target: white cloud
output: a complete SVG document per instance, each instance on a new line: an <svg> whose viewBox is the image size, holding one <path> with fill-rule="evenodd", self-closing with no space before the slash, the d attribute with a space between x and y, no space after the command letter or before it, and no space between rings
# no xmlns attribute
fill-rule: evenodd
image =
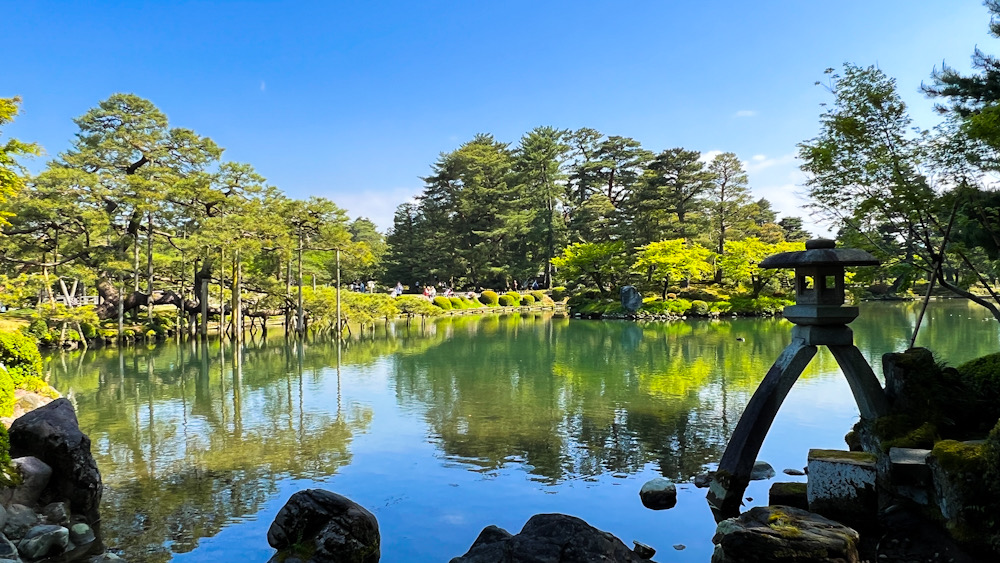
<svg viewBox="0 0 1000 563"><path fill-rule="evenodd" d="M734 115L734 117L743 118L753 117L757 116L759 112L755 110L738 110Z"/></svg>
<svg viewBox="0 0 1000 563"><path fill-rule="evenodd" d="M706 164L711 162L717 156L723 153L725 151L717 150L712 150L702 153L698 160L701 162Z"/></svg>
<svg viewBox="0 0 1000 563"><path fill-rule="evenodd" d="M346 210L351 220L360 217L366 217L375 223L379 230L384 232L393 225L393 217L396 209L401 203L413 202L420 191L421 187L401 187L382 191L362 190L351 192L344 192L326 195L340 207Z"/></svg>
<svg viewBox="0 0 1000 563"><path fill-rule="evenodd" d="M771 158L761 154L752 156L750 161L744 162L744 166L748 172L755 172L760 171L777 166L785 166L796 163L797 158L794 152L777 157Z"/></svg>

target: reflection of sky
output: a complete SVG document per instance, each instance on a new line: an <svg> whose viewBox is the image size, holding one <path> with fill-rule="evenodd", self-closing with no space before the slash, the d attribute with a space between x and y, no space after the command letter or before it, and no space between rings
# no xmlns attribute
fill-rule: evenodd
<svg viewBox="0 0 1000 563"><path fill-rule="evenodd" d="M423 337L394 347L396 355L363 355L360 344L346 350L339 379L333 367L309 367L301 379L295 376L240 387L241 432L264 437L290 426L301 440L322 431L324 421L336 420L337 413L373 412L370 423L356 425L347 448L350 463L314 480L282 478L279 489L257 514L233 515L239 525L229 525L212 537L202 538L194 552L173 555L175 561L266 560L273 551L266 544L266 530L278 509L294 490L319 486L346 495L376 513L383 536L383 562L439 562L464 553L483 527L494 523L515 534L533 513L568 512L620 537L629 547L633 539L652 545L661 561L708 561L715 527L702 490L680 483L676 508L653 512L641 507L637 491L646 480L659 475L656 445L635 440L659 435L647 428L650 417L682 400L691 433L713 444L724 444L752 390L788 339L787 322L739 320L714 324L698 321L661 331L656 325L574 324L588 342L618 343L589 357L562 340L564 346L550 407L566 415L554 425L564 473L558 480L539 475L516 439L503 444L499 465L446 454L447 445L432 424L454 424L450 429L457 437L471 436L474 408L454 416L430 411L450 406L430 403L435 395L422 388L397 388L396 361L423 355L428 339L441 346L447 333L456 338L504 333L509 327L489 318L480 324L456 318L466 326L449 331L451 320L429 323ZM843 437L858 417L848 384L830 354L822 349L787 397L759 455L772 464L784 482L804 479L780 474L783 468L803 468L809 448L844 449ZM157 473L182 468L192 454L211 446L213 424L234 430L232 378L228 378L225 394L213 387L214 422L192 411L194 381L187 379L188 399L157 398L152 406L158 443L152 447L146 434L138 439L144 458L156 458ZM996 349L997 323L981 321L982 311L957 303L934 303L920 340L940 343L939 354L953 365ZM854 326L859 347L879 374L881 352L905 347L917 310L912 304L866 305ZM607 468L607 458L590 466L572 462L595 454L575 435L587 415L618 422L623 434L616 439L640 455L639 470L626 475ZM110 480L129 480L128 451L99 429L93 432L95 454L118 467L105 469ZM131 404L126 418L100 422L146 433L150 423L146 393L125 397ZM601 386L625 381L642 396L629 404L617 390L585 386L585 379L606 366L624 366L619 379L601 379ZM436 367L414 364L407 384L434 382L435 370L454 370L455 365ZM746 493L748 506L766 504L769 482L752 482ZM544 382L517 362L510 363L512 385ZM658 357L663 346L672 346L698 360ZM480 401L511 399L466 397L465 409ZM602 396L615 397L619 404L601 404ZM725 373L726 366L756 373ZM533 330L526 324L518 329L522 338ZM447 388L451 401L463 389ZM246 368L244 383L255 376ZM686 550L674 551L674 544L685 544Z"/></svg>

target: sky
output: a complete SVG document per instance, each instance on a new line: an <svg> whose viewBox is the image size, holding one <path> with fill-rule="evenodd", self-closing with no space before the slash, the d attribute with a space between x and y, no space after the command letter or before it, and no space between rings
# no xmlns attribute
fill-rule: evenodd
<svg viewBox="0 0 1000 563"><path fill-rule="evenodd" d="M72 120L115 92L130 92L149 99L168 115L171 126L190 128L225 147L224 159L251 163L271 183L293 197L329 197L353 217L367 216L383 229L391 227L394 208L416 196L435 159L483 131L513 145L530 129L544 125L573 129L589 126L606 134L633 137L655 152L671 148L735 152L746 164L754 196L767 197L781 214L803 216L816 232L825 232L802 210L804 177L795 159L797 144L818 134L821 105L833 96L817 84L828 67L876 65L895 79L917 125L931 128L939 119L918 87L941 62L968 71L973 47L1000 54L1000 41L988 35L988 12L979 0L839 0L831 3L800 0L663 0L656 2L523 1L181 2L90 2L4 2L0 24L0 97L22 96L22 113L2 134L42 144L47 156L27 164L35 171L70 146L76 128Z"/></svg>

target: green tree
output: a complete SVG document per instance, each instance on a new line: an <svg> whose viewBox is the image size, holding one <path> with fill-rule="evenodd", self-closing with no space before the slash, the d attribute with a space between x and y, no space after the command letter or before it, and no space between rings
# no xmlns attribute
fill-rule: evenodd
<svg viewBox="0 0 1000 563"><path fill-rule="evenodd" d="M640 273L647 273L652 279L663 279L662 298L666 299L667 290L671 282L683 278L687 280L697 279L712 273L714 269L710 259L713 252L696 243L688 242L684 239L674 239L649 243L641 248L634 268Z"/></svg>
<svg viewBox="0 0 1000 563"><path fill-rule="evenodd" d="M691 214L695 211L700 200L712 187L712 173L706 170L697 151L675 148L660 152L646 166L641 185L631 200L629 223L640 243L646 244L671 236L686 238L695 230L691 228Z"/></svg>
<svg viewBox="0 0 1000 563"><path fill-rule="evenodd" d="M574 243L565 248L560 256L553 259L559 277L564 280L574 282L581 280L591 281L602 294L606 296L622 281L627 274L627 267L624 255L624 243L619 241L595 243Z"/></svg>
<svg viewBox="0 0 1000 563"><path fill-rule="evenodd" d="M6 202L24 187L23 171L15 157L37 155L42 151L37 144L27 143L11 138L0 144L0 228L9 224L6 218L11 215ZM18 112L21 100L18 96L11 98L0 98L0 127L13 121Z"/></svg>
<svg viewBox="0 0 1000 563"><path fill-rule="evenodd" d="M709 218L714 246L719 255L724 254L727 237L735 229L744 231L735 233L737 237L746 232L746 224L750 219L750 206L752 201L747 176L742 164L733 152L718 154L709 164L708 168L712 175L711 190L707 198L706 207ZM716 270L715 282L720 284L722 277L722 270Z"/></svg>
<svg viewBox="0 0 1000 563"><path fill-rule="evenodd" d="M781 252L804 250L804 244L784 242L773 244L766 243L755 237L750 237L742 240L732 240L726 242L725 252L719 259L719 266L723 272L725 277L738 284L749 286L752 298L757 298L766 286L774 280L791 278L789 272L785 270L761 269L758 264L768 256Z"/></svg>
<svg viewBox="0 0 1000 563"><path fill-rule="evenodd" d="M532 210L529 235L525 240L523 256L528 260L532 271L527 272L532 278L539 270L544 273L543 285L551 289L553 275L551 261L555 256L556 250L564 244L567 236L564 214L567 205L566 174L563 169L571 147L563 140L568 132L550 127L538 127L524 135L514 153L513 172L517 188L528 210Z"/></svg>
<svg viewBox="0 0 1000 563"><path fill-rule="evenodd" d="M803 242L811 238L811 235L808 231L804 230L802 217L790 216L781 219L777 224L783 231L785 240L791 242Z"/></svg>

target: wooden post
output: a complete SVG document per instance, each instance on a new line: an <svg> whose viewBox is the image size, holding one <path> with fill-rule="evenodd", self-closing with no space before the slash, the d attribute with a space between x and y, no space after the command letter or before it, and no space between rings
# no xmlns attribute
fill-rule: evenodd
<svg viewBox="0 0 1000 563"><path fill-rule="evenodd" d="M200 289L201 320L200 333L201 337L203 340L207 339L208 325L208 314L209 310L208 303L208 279L202 279Z"/></svg>

